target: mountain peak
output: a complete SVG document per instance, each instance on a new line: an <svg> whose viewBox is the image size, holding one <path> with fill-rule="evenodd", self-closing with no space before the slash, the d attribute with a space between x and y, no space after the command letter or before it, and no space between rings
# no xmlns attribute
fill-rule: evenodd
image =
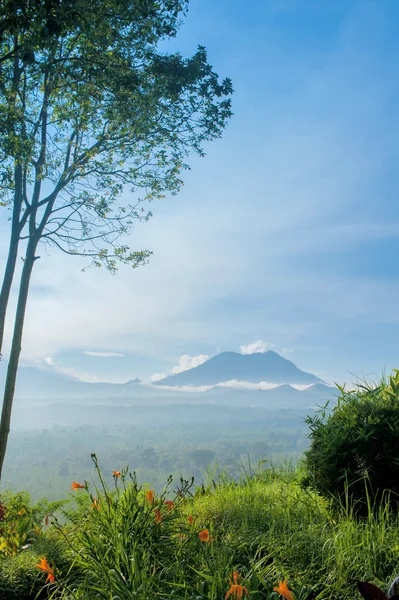
<svg viewBox="0 0 399 600"><path fill-rule="evenodd" d="M250 354L244 354L228 351L220 353L194 368L165 378L161 380L162 385L177 386L184 386L188 385L197 386L213 385L232 380L247 381L253 383L265 382L279 384L290 384L307 385L324 382L313 374L298 369L295 364L272 350Z"/></svg>

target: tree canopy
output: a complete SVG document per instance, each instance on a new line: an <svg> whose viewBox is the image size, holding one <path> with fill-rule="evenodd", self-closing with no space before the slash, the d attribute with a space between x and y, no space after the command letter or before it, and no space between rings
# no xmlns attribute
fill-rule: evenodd
<svg viewBox="0 0 399 600"><path fill-rule="evenodd" d="M181 185L181 171L187 166L185 160L190 150L203 154L203 143L220 135L231 113L229 96L232 90L230 80L219 81L208 62L205 49L201 46L192 58L185 59L179 53L168 54L158 51L158 42L176 34L180 15L187 7L187 1L113 0L95 2L88 0L52 0L48 2L21 2L14 21L3 20L1 55L9 57L0 64L0 112L1 202L9 206L14 205L17 189L22 212L19 220L21 230L29 220L29 238L35 230L42 240L72 254L84 253L114 271L117 261L139 264L148 257L148 252L131 253L126 245L114 245L119 235L129 233L133 219L148 218L149 213L137 210L139 202L162 197L167 192L176 193ZM121 194L127 187L132 193L128 202L120 203ZM111 255L106 245L113 247Z"/></svg>

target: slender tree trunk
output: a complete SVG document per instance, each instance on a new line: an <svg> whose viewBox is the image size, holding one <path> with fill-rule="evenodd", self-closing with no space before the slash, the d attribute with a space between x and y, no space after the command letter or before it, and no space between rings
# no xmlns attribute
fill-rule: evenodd
<svg viewBox="0 0 399 600"><path fill-rule="evenodd" d="M0 295L0 357L3 343L6 314L13 279L17 258L19 236L15 237L12 233L11 237L8 256L2 285Z"/></svg>
<svg viewBox="0 0 399 600"><path fill-rule="evenodd" d="M12 408L14 397L16 379L21 349L22 336L27 303L30 280L35 260L35 253L37 245L37 238L29 240L24 264L21 276L18 300L10 355L7 372L3 403L0 425L0 480L5 456L10 426Z"/></svg>
<svg viewBox="0 0 399 600"><path fill-rule="evenodd" d="M15 171L15 190L13 210L11 233L9 249L4 276L0 294L0 358L4 337L4 332L6 315L10 294L13 279L17 260L20 231L20 219L22 203L22 167L17 164Z"/></svg>

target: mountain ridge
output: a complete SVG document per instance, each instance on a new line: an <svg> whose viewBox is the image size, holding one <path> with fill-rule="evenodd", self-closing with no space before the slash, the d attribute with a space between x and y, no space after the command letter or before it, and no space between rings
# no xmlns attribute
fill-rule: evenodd
<svg viewBox="0 0 399 600"><path fill-rule="evenodd" d="M292 362L273 351L269 350L263 353L243 354L232 352L224 352L216 355L200 365L179 373L170 375L163 379L155 382L155 385L178 386L198 386L214 385L234 380L252 383L268 382L274 384L292 384L301 385L326 384L323 380L310 373L301 370Z"/></svg>

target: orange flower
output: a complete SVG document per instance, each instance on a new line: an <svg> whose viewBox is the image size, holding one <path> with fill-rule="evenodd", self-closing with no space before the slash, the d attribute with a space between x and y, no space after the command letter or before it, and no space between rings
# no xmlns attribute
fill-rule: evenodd
<svg viewBox="0 0 399 600"><path fill-rule="evenodd" d="M154 491L151 489L150 489L146 491L146 497L147 501L149 504L153 504L155 495Z"/></svg>
<svg viewBox="0 0 399 600"><path fill-rule="evenodd" d="M174 510L175 506L174 502L170 500L168 500L163 503L167 506L167 508L168 512L172 512Z"/></svg>
<svg viewBox="0 0 399 600"><path fill-rule="evenodd" d="M119 471L112 471L113 476L117 478L121 476L121 472Z"/></svg>
<svg viewBox="0 0 399 600"><path fill-rule="evenodd" d="M190 525L192 525L194 520L192 516L187 516L187 520Z"/></svg>
<svg viewBox="0 0 399 600"><path fill-rule="evenodd" d="M285 579L284 581L280 581L278 587L274 587L272 591L276 591L286 600L295 600L294 597L293 593L289 590L287 584L287 580Z"/></svg>
<svg viewBox="0 0 399 600"><path fill-rule="evenodd" d="M86 489L86 485L82 485L82 484L76 482L72 482L71 490L82 489Z"/></svg>
<svg viewBox="0 0 399 600"><path fill-rule="evenodd" d="M230 588L227 592L225 598L226 599L233 595L234 600L242 600L244 593L248 598L249 596L248 589L241 585L237 584L231 584Z"/></svg>
<svg viewBox="0 0 399 600"><path fill-rule="evenodd" d="M162 517L161 513L159 509L155 509L155 511L154 511L156 516L155 517L155 521L157 525L161 523L162 521Z"/></svg>
<svg viewBox="0 0 399 600"><path fill-rule="evenodd" d="M241 578L240 574L236 571L233 571L232 574L232 582L230 579L230 585L237 584Z"/></svg>
<svg viewBox="0 0 399 600"><path fill-rule="evenodd" d="M209 542L207 543L214 541L214 539L210 536L209 531L208 529L205 529L198 533L198 538L203 542Z"/></svg>
<svg viewBox="0 0 399 600"><path fill-rule="evenodd" d="M97 508L98 511L100 507L100 504L97 498L93 498L93 501L91 505L91 508Z"/></svg>
<svg viewBox="0 0 399 600"><path fill-rule="evenodd" d="M55 583L54 571L49 565L45 557L44 557L40 559L40 563L34 566L37 568L42 570L48 574L46 581L50 581L51 583Z"/></svg>

